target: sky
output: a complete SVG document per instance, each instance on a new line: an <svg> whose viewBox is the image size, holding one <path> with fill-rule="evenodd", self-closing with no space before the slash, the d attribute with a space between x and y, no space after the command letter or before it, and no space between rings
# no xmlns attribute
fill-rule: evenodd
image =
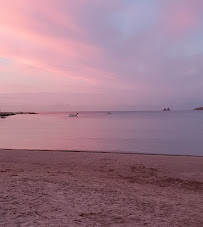
<svg viewBox="0 0 203 227"><path fill-rule="evenodd" d="M0 108L5 111L58 111L81 110L160 110L167 107L174 109L192 109L198 106L203 106L203 0L197 0L60 0L0 0Z"/></svg>

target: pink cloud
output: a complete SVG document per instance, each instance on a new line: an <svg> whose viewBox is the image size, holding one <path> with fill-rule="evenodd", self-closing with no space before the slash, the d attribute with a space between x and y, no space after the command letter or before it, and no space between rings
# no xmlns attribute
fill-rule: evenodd
<svg viewBox="0 0 203 227"><path fill-rule="evenodd" d="M1 28L0 31L2 34L6 34L0 45L0 51L1 55L15 60L20 63L29 65L56 73L60 73L76 79L82 79L87 81L91 81L90 76L80 75L82 74L81 69L86 68L85 60L87 59L90 61L96 58L99 58L99 52L98 48L86 42L81 42L80 38L74 39L74 34L76 31L78 38L84 36L74 23L76 21L71 16L70 12L66 14L60 14L60 10L58 13L55 9L57 5L56 2L52 1L53 5L47 11L47 5L51 1L43 1L39 3L35 1L29 2L21 0L13 2L9 1L3 3L0 12L0 24ZM43 15L49 24L45 25L41 25L41 21L32 17L33 11L38 13L39 15ZM68 32L65 37L56 34L50 35L50 34L58 26L64 29ZM75 72L78 66L80 69L80 74Z"/></svg>
<svg viewBox="0 0 203 227"><path fill-rule="evenodd" d="M44 0L39 2L33 1L18 0L14 1L9 0L2 2L0 10L0 32L4 34L4 38L0 44L0 51L1 55L11 58L22 64L26 64L56 73L60 73L79 80L83 79L87 81L91 81L101 78L95 74L86 73L86 69L90 67L92 71L106 71L105 75L109 74L110 79L113 72L117 73L115 69L101 69L101 65L106 65L113 60L113 56L109 56L109 50L104 49L105 47L92 42L93 38L91 32L89 35L88 27L84 27L82 22L84 12L90 5L93 7L100 5L102 13L113 12L119 12L125 8L123 4L119 4L111 0L107 7L103 6L101 1L95 2L91 0L85 2L80 0L76 2L70 1L50 1ZM201 4L200 0L189 1L177 0L168 1L159 19L163 23L162 27L165 33L177 37L195 27L199 15L197 12L200 8ZM137 56L132 56L132 59L137 58L139 62L141 57L150 62L149 53L150 47L144 52L142 45ZM126 53L130 57L132 46L137 40L134 36L131 42L125 43ZM112 37L116 39L114 31L108 34L101 34L105 38L107 35L112 42ZM66 12L62 11L65 5ZM142 42L145 43L143 39L137 41ZM145 52L147 53L142 57Z"/></svg>
<svg viewBox="0 0 203 227"><path fill-rule="evenodd" d="M111 0L107 1L83 0L44 0L40 1L28 0L0 0L0 56L10 59L14 62L15 66L10 72L14 78L20 76L16 74L30 75L34 78L38 74L42 77L49 74L57 81L59 87L65 84L74 84L73 90L80 90L85 87L86 91L91 92L101 91L111 93L113 89L120 91L125 99L133 91L136 96L143 100L154 96L158 97L158 91L163 92L169 90L167 86L174 84L175 79L181 83L178 76L187 71L186 63L193 69L201 68L201 62L190 59L179 64L177 59L173 60L169 59L169 50L173 49L176 53L176 43L180 47L184 39L195 34L195 30L201 32L201 13L203 9L202 0L184 0L146 1L139 9L140 1L133 1ZM147 7L157 7L158 11L155 16L151 16L149 21L145 20L150 12ZM20 89L27 90L22 86L16 86ZM139 18L135 16L135 12L141 15ZM49 89L55 89L52 83ZM34 85L38 90L38 83ZM137 21L141 17L144 20ZM178 85L174 89L179 89Z"/></svg>
<svg viewBox="0 0 203 227"><path fill-rule="evenodd" d="M203 2L200 0L171 0L165 5L165 9L162 12L162 16L161 14L162 19L161 21L163 30L166 32L166 35L172 35L172 37L179 37L184 35L192 30L197 28L201 20L200 16L203 9Z"/></svg>

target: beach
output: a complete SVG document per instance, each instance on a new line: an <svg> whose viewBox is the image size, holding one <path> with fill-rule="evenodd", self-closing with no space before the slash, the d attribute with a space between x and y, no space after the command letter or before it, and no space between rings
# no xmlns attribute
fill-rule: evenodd
<svg viewBox="0 0 203 227"><path fill-rule="evenodd" d="M127 227L142 226L192 226L197 227L203 226L203 221L202 217L203 209L203 157L187 156L152 155L138 154L83 152L42 151L34 150L0 150L0 226L8 227L19 226L86 226L91 227L110 226L114 227L119 226Z"/></svg>

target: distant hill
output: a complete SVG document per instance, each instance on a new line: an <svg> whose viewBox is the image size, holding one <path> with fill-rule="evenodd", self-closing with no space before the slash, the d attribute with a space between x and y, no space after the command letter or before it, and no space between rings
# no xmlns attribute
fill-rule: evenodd
<svg viewBox="0 0 203 227"><path fill-rule="evenodd" d="M193 110L203 110L203 107L198 107Z"/></svg>

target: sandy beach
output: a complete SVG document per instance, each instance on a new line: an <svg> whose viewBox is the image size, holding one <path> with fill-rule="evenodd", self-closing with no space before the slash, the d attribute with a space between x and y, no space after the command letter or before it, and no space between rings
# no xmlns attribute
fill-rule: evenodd
<svg viewBox="0 0 203 227"><path fill-rule="evenodd" d="M110 226L114 227L119 226L127 227L144 226L186 226L199 227L203 226L203 157L129 154L105 153L73 152L41 151L15 150L0 150L0 226L8 227L21 226L89 226Z"/></svg>

